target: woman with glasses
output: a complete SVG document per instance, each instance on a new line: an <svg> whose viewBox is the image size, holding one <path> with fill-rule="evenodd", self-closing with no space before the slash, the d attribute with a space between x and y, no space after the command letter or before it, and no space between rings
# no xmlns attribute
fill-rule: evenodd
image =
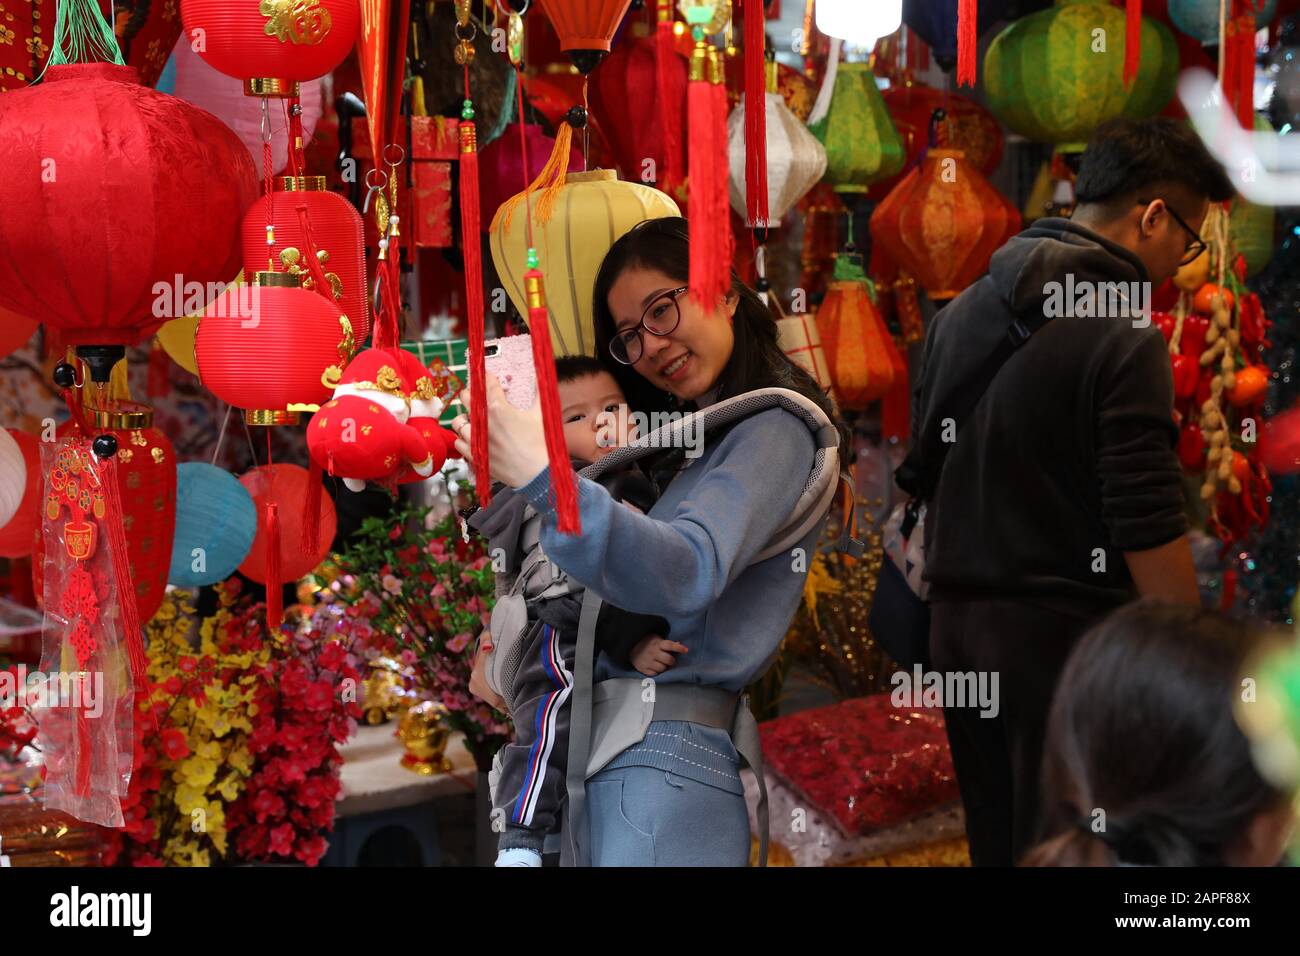
<svg viewBox="0 0 1300 956"><path fill-rule="evenodd" d="M784 408L767 409L739 421L692 459L676 449L659 472L662 496L646 516L618 506L602 486L580 479L581 537L559 535L548 493L547 455L538 411L516 410L489 381L490 453L494 476L519 489L545 517L542 546L552 561L614 605L667 618L674 640L689 648L657 681L740 692L771 664L800 600L808 562L821 530L820 521L789 554L754 560L789 516L812 468L816 447L810 428ZM695 302L688 293L689 237L683 218L645 221L614 243L603 263L594 288L595 327L601 355L635 411L649 413L696 408L764 387L790 388L813 400L838 422L832 403L812 378L780 351L773 313L733 274L730 290L716 302ZM728 732L695 721L654 720L643 735L586 782L586 804L592 865L682 865L745 866L749 857L750 833L736 749ZM636 677L600 657L595 680ZM468 426L460 423L462 451L467 452ZM839 424L842 449L848 447L847 431Z"/></svg>

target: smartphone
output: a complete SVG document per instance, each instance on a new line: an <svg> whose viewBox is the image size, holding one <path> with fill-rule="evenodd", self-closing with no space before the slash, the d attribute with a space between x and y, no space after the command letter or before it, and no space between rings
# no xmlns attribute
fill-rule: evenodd
<svg viewBox="0 0 1300 956"><path fill-rule="evenodd" d="M501 383L508 401L517 408L526 409L533 405L537 397L537 382L530 334L521 334L487 341L485 345L485 364L488 374L495 375Z"/></svg>

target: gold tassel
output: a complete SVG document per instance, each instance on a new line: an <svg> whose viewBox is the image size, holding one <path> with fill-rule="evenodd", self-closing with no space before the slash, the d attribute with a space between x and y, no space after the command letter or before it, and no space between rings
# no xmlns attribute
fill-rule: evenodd
<svg viewBox="0 0 1300 956"><path fill-rule="evenodd" d="M558 128L554 147L546 164L525 191L512 197L503 204L494 217L491 230L496 231L498 221L502 222L504 228L509 229L515 208L533 191L542 191L535 208L535 224L546 224L551 216L561 188L565 185L573 132L572 127L566 122L562 122Z"/></svg>

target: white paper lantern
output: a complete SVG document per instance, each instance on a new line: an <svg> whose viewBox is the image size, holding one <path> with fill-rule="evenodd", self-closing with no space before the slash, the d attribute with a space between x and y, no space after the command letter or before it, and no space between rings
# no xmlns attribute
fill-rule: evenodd
<svg viewBox="0 0 1300 956"><path fill-rule="evenodd" d="M18 444L6 429L0 428L0 527L5 526L13 518L23 498L27 480L27 469L24 457Z"/></svg>
<svg viewBox="0 0 1300 956"><path fill-rule="evenodd" d="M830 37L839 38L857 46L870 48L882 37L891 35L901 27L903 0L821 0L817 0L815 7L815 20L818 31Z"/></svg>
<svg viewBox="0 0 1300 956"><path fill-rule="evenodd" d="M823 145L789 109L779 94L768 92L766 98L767 175L768 195L768 221L758 223L749 222L747 216L745 175L746 161L744 98L730 116L728 129L731 203L740 215L746 216L748 226L762 228L779 227L782 217L824 176L827 166L827 156Z"/></svg>

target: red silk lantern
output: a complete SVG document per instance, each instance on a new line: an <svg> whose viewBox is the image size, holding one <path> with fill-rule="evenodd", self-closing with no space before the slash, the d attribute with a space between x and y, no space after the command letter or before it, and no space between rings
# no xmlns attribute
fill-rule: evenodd
<svg viewBox="0 0 1300 956"><path fill-rule="evenodd" d="M329 399L331 390L321 379L333 367L341 374L354 345L351 329L337 305L315 292L301 288L292 274L258 272L257 285L232 288L211 304L200 319L195 340L195 355L201 383L228 404L245 410L248 424L295 424L301 406L318 406Z"/></svg>
<svg viewBox="0 0 1300 956"><path fill-rule="evenodd" d="M504 133L482 148L479 154L480 226L482 232L487 233L498 208L528 185L534 175L545 166L554 147L555 140L544 132L539 124L525 124L524 131L528 160L528 171L524 169L519 144L519 129L517 123L507 126ZM581 169L581 155L571 148L567 170L571 172Z"/></svg>
<svg viewBox="0 0 1300 956"><path fill-rule="evenodd" d="M41 319L71 345L118 347L136 343L172 317L156 286L170 288L179 274L186 284L230 281L239 270L238 219L256 196L256 177L248 152L235 134L215 117L183 101L142 87L133 68L96 63L50 67L42 84L7 94L0 115L0 167L6 171L5 214L0 217L0 306ZM102 366L105 381L113 361Z"/></svg>
<svg viewBox="0 0 1300 956"><path fill-rule="evenodd" d="M18 509L6 524L0 528L0 558L22 558L32 554L35 540L35 533L39 523L39 506L42 489L42 473L39 442L34 436L10 427L8 432L20 448L26 467L26 482L22 499Z"/></svg>
<svg viewBox="0 0 1300 956"><path fill-rule="evenodd" d="M870 224L873 240L886 248L891 258L913 275L932 300L952 298L986 271L991 254L1019 227L1019 215L968 161L960 150L931 149L919 167L913 169L873 213Z"/></svg>
<svg viewBox="0 0 1300 956"><path fill-rule="evenodd" d="M326 274L336 276L331 281L339 307L350 322L356 343L364 341L370 330L370 312L364 242L364 223L355 208L341 195L327 190L324 176L286 176L276 179L276 188L269 196L263 195L250 208L244 217L241 232L245 276L252 276L261 271L286 270L310 282L304 257L308 253L299 207L306 206L313 240L318 250L328 256L322 264ZM267 223L273 224L273 245L267 242Z"/></svg>
<svg viewBox="0 0 1300 956"><path fill-rule="evenodd" d="M38 320L29 318L4 308L0 306L0 358L6 357L21 348L29 341L39 324Z"/></svg>
<svg viewBox="0 0 1300 956"><path fill-rule="evenodd" d="M251 95L292 95L295 83L322 77L334 70L350 54L357 39L361 16L358 0L273 0L233 2L229 0L181 0L181 15L185 35L205 61L221 72L247 81L246 91Z"/></svg>
<svg viewBox="0 0 1300 956"><path fill-rule="evenodd" d="M161 605L170 568L175 522L177 463L173 445L164 433L153 425L153 410L149 406L131 402L113 402L106 408L83 407L82 411L95 435L112 434L118 441L117 468L127 553L139 622L144 623L151 619ZM32 562L36 595L43 594L43 561ZM73 419L59 426L57 433L61 437L78 428ZM42 529L38 524L36 531L36 554L43 554Z"/></svg>
<svg viewBox="0 0 1300 956"><path fill-rule="evenodd" d="M280 580L284 582L296 581L317 567L328 553L337 529L337 516L334 504L329 495L320 495L319 526L319 547L311 554L303 554L302 545L304 534L302 502L307 498L312 480L307 470L297 465L281 463L253 468L239 479L253 498L259 518L258 532L248 556L239 567L239 572L252 580L265 584L267 579L268 530L266 526L267 504L273 502L277 505L279 524Z"/></svg>
<svg viewBox="0 0 1300 956"><path fill-rule="evenodd" d="M555 29L560 41L560 47L583 75L589 74L610 51L612 38L632 0L539 0L540 5Z"/></svg>
<svg viewBox="0 0 1300 956"><path fill-rule="evenodd" d="M872 289L866 278L859 255L837 255L832 281L816 316L817 325L836 395L842 408L861 412L871 403L885 396L894 384L896 366L902 362L875 303Z"/></svg>
<svg viewBox="0 0 1300 956"><path fill-rule="evenodd" d="M631 181L646 181L644 164L647 159L653 160L655 168L648 181L663 183L668 168L660 109L635 110L628 107L653 90L658 97L665 91L657 86L656 41L653 37L632 37L625 35L612 51L591 84L591 99L595 114L600 121L624 179ZM686 58L672 55L668 67L679 76L667 85L677 96L677 101L668 105L668 115L684 118L687 114L686 98L688 67ZM684 168L680 133L676 166Z"/></svg>
<svg viewBox="0 0 1300 956"><path fill-rule="evenodd" d="M947 116L936 125L936 146L963 150L968 160L986 176L991 175L1001 162L1005 138L995 117L982 105L966 97L911 83L882 91L886 107L903 142L907 158L906 169L910 169L919 159L929 143L930 124L935 109L943 109ZM868 197L878 201L884 198L901 180L906 173L900 173L870 187Z"/></svg>

